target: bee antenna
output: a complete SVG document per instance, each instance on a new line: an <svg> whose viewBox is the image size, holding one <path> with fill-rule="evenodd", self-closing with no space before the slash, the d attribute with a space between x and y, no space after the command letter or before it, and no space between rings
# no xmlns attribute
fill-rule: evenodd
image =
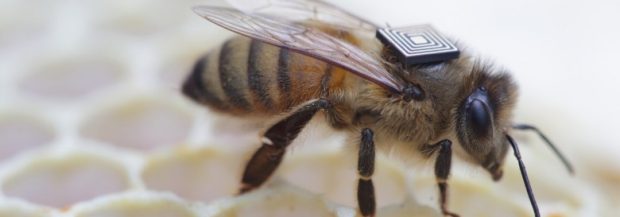
<svg viewBox="0 0 620 217"><path fill-rule="evenodd" d="M514 154L518 162L522 178L524 182L528 196L534 212L535 216L536 217L540 217L540 215L537 203L531 187L525 166L521 158L520 152L517 144L511 136L507 134L505 134L506 137L508 141L511 145L514 151Z"/></svg>
<svg viewBox="0 0 620 217"><path fill-rule="evenodd" d="M552 150L560 159L564 165L571 175L574 175L574 169L572 165L568 160L552 142L537 128L531 125L525 124L516 124L512 126L513 129L522 130L530 130L536 132L539 136Z"/></svg>

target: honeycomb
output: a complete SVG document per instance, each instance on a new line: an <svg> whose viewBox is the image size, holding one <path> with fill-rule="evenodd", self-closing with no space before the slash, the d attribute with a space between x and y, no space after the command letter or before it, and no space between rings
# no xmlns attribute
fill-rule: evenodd
<svg viewBox="0 0 620 217"><path fill-rule="evenodd" d="M175 216L183 217L274 216L355 216L356 157L343 146L343 135L328 131L320 118L316 118L293 145L273 178L261 189L242 196L235 196L244 164L256 148L259 130L241 121L233 120L211 112L182 97L178 88L196 58L233 34L204 21L188 9L200 1L122 0L94 1L60 0L55 1L7 0L0 3L0 217L31 217L39 216L72 217ZM539 123L561 142L561 147L577 166L577 176L569 176L534 134L516 133L543 216L617 216L620 211L620 162L612 139L596 133L585 133L584 138L596 138L597 148L579 147L591 141L577 137L563 125L586 120L573 110L558 112L555 106L573 100L559 97L549 101L532 97L536 86L523 82L535 76L522 73L518 78L525 90L515 118ZM531 210L515 160L508 156L503 181L495 182L482 170L455 159L450 180L450 209L464 216L531 216ZM378 156L375 178L379 216L441 216L437 210L437 193L431 162L419 162L414 165L396 161L388 156ZM362 4L348 0L337 3L372 18L383 19L369 0ZM441 18L446 15L424 12L422 21L433 21L450 29L467 31ZM497 51L509 66L520 69L522 53L508 54ZM484 7L470 9L502 15L502 9L489 0ZM493 40L479 43L484 51L496 51ZM618 126L595 125L605 132L617 132ZM489 36L465 35L469 39ZM393 13L386 17L401 21ZM574 90L564 88L563 94ZM432 9L434 3L425 2Z"/></svg>

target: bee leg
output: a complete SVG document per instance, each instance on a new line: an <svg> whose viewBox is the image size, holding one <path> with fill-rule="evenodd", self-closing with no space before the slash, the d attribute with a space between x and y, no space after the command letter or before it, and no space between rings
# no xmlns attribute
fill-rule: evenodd
<svg viewBox="0 0 620 217"><path fill-rule="evenodd" d="M242 186L240 190L241 194L252 190L262 185L267 180L280 164L284 156L286 147L296 138L299 133L306 125L318 110L323 109L327 109L331 107L330 101L323 99L319 99L302 107L289 116L269 128L264 134L262 138L262 145L254 154L246 166L242 179Z"/></svg>
<svg viewBox="0 0 620 217"><path fill-rule="evenodd" d="M450 173L451 165L452 152L451 148L451 144L452 144L450 140L443 140L433 145L433 146L439 149L439 153L436 160L435 167L435 174L440 193L440 207L442 212L444 216L458 217L458 215L447 210L448 186L447 180Z"/></svg>
<svg viewBox="0 0 620 217"><path fill-rule="evenodd" d="M358 182L357 197L359 209L363 217L375 216L376 206L374 187L372 180L372 176L374 172L375 156L375 150L373 138L373 131L367 128L364 128L361 133L361 140L358 157L358 173L359 177Z"/></svg>

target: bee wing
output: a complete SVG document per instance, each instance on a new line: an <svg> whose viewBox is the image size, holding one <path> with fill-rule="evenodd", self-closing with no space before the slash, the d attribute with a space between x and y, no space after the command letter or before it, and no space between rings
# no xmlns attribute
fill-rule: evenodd
<svg viewBox="0 0 620 217"><path fill-rule="evenodd" d="M281 47L288 48L294 51L334 64L350 71L393 92L400 92L403 86L402 81L385 69L382 63L379 59L373 57L355 46L337 38L329 35L317 29L303 25L291 20L259 14L249 14L233 8L228 7L210 6L196 6L194 11L208 20L225 28L248 37Z"/></svg>
<svg viewBox="0 0 620 217"><path fill-rule="evenodd" d="M341 28L345 28L351 30L365 30L374 33L379 26L370 21L355 15L332 4L319 0L226 0L230 5L248 14L259 14L280 17L292 21L301 21L312 20L330 24Z"/></svg>

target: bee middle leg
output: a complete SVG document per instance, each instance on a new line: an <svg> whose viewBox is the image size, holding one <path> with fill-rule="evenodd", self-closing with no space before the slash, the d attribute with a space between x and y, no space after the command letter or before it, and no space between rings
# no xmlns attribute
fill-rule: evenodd
<svg viewBox="0 0 620 217"><path fill-rule="evenodd" d="M358 205L360 212L364 217L375 216L376 208L376 202L373 182L372 181L372 176L374 172L375 156L375 147L373 139L373 131L367 128L364 128L361 133L361 139L358 156L358 184L357 195Z"/></svg>
<svg viewBox="0 0 620 217"><path fill-rule="evenodd" d="M436 180L438 185L440 196L440 208L443 215L453 217L458 217L459 215L451 212L447 210L448 189L448 185L447 181L450 173L451 165L452 151L451 146L452 144L450 140L443 140L431 146L438 149L439 153L436 160L435 167L435 172Z"/></svg>
<svg viewBox="0 0 620 217"><path fill-rule="evenodd" d="M286 147L292 142L311 119L318 110L331 108L331 103L325 99L319 99L300 108L289 116L269 128L264 134L262 138L262 145L254 154L246 166L243 174L240 192L242 194L252 190L262 185L273 173L277 168L281 162L285 153Z"/></svg>

